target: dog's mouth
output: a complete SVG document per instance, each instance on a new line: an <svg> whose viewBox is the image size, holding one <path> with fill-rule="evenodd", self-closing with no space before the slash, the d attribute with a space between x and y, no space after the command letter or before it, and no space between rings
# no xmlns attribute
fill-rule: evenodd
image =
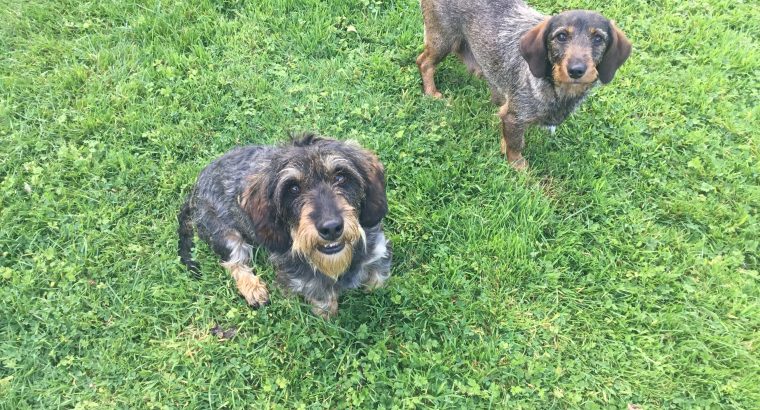
<svg viewBox="0 0 760 410"><path fill-rule="evenodd" d="M334 242L323 245L318 245L317 250L322 253L327 255L331 255L336 254L343 250L346 244L342 242Z"/></svg>
<svg viewBox="0 0 760 410"><path fill-rule="evenodd" d="M565 81L561 81L565 84L569 85L588 86L594 84L597 79L595 76L593 79L581 78L576 79L570 78L568 75L568 79Z"/></svg>
<svg viewBox="0 0 760 410"><path fill-rule="evenodd" d="M589 86L594 84L596 80L596 77L595 79L588 81L575 80L570 84L578 85Z"/></svg>

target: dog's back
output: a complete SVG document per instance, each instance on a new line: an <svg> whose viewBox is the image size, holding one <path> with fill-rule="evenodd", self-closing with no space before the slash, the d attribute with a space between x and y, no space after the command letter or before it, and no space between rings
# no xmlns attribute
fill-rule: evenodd
<svg viewBox="0 0 760 410"><path fill-rule="evenodd" d="M502 94L518 92L528 79L526 75L527 64L519 53L519 39L523 34L547 17L530 7L520 0L421 0L421 4L426 31L425 43L442 53L457 52L472 72L485 78L492 90Z"/></svg>

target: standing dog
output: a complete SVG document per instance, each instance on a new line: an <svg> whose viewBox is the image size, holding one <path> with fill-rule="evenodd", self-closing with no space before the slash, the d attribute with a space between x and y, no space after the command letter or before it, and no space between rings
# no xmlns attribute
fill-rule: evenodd
<svg viewBox="0 0 760 410"><path fill-rule="evenodd" d="M473 74L485 77L490 87L493 102L501 107L499 113L502 124L501 150L513 167L520 170L527 168L527 162L522 156L525 129L531 124L539 124L551 127L558 125L575 109L598 80L606 84L612 80L617 69L625 62L631 51L631 44L623 33L614 23L596 12L579 10L567 11L551 17L543 15L528 6L521 0L420 0L424 21L424 50L417 59L425 93L436 98L442 97L434 82L435 67L445 56L454 50Z"/></svg>
<svg viewBox="0 0 760 410"><path fill-rule="evenodd" d="M249 264L252 247L258 245L267 249L276 268L278 282L286 288L301 295L312 304L314 313L327 318L337 313L338 295L342 290L363 286L370 290L381 286L390 276L391 250L383 232L381 222L387 211L384 170L376 156L353 143L341 142L308 134L296 139L288 146L249 146L236 148L214 161L202 171L194 188L179 215L179 253L181 261L194 273L199 273L198 265L191 259L193 228L197 229L199 236L210 245L235 280L240 293L252 307L257 307L269 303L268 287L253 272Z"/></svg>

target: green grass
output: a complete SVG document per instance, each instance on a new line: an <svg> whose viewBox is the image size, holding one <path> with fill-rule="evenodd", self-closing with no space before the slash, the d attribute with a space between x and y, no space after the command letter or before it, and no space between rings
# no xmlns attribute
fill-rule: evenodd
<svg viewBox="0 0 760 410"><path fill-rule="evenodd" d="M552 136L537 128L527 135L528 174L514 173L499 155L499 127L484 82L471 78L453 57L442 65L437 77L445 102L423 97L414 60L422 45L421 17L416 0L298 1L78 1L4 0L0 6L0 402L2 408L440 407L623 408L630 402L648 408L755 408L760 402L759 222L760 196L760 10L755 2L730 0L569 2L530 1L546 13L563 8L595 8L616 20L636 46L632 56L609 86L600 89ZM330 323L314 317L304 303L273 289L273 304L259 311L248 309L206 245L197 248L205 277L193 281L176 258L176 212L202 166L237 144L282 142L288 130L312 130L342 139L353 138L377 152L387 168L390 211L385 228L394 245L394 275L387 288L371 294L351 293L342 298L339 317ZM222 342L209 333L216 324L239 329L234 339ZM269 283L274 275L262 251L255 265Z"/></svg>

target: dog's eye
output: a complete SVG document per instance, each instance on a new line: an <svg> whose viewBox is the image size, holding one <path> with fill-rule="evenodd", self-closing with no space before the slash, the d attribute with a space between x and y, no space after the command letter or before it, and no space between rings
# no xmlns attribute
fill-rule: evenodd
<svg viewBox="0 0 760 410"><path fill-rule="evenodd" d="M598 45L599 44L603 43L604 39L601 35L597 34L593 36L593 43Z"/></svg>
<svg viewBox="0 0 760 410"><path fill-rule="evenodd" d="M557 34L556 38L559 42L563 42L567 41L568 37L567 33L561 32L558 34Z"/></svg>
<svg viewBox="0 0 760 410"><path fill-rule="evenodd" d="M345 182L346 178L345 175L339 173L334 176L334 183L339 185Z"/></svg>
<svg viewBox="0 0 760 410"><path fill-rule="evenodd" d="M298 194L300 193L300 189L299 185L295 184L293 184L288 187L288 191L292 194Z"/></svg>

